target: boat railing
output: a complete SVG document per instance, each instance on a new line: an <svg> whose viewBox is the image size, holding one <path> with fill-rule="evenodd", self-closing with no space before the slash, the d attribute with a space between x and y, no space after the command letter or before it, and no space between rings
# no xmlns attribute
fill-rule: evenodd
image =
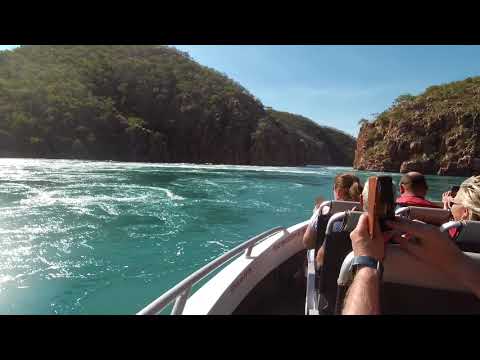
<svg viewBox="0 0 480 360"><path fill-rule="evenodd" d="M449 221L441 226L440 229L441 232L446 232L453 228L459 229L460 228L464 225L463 224L461 221Z"/></svg>
<svg viewBox="0 0 480 360"><path fill-rule="evenodd" d="M253 248L261 241L279 232L288 230L284 227L275 227L256 236L250 239L214 260L186 278L140 311L136 315L153 315L157 314L174 301L175 301L171 315L178 315L182 314L184 308L193 286L202 279L234 257L245 251L245 256L250 257Z"/></svg>
<svg viewBox="0 0 480 360"><path fill-rule="evenodd" d="M395 211L395 215L403 217L407 217L408 218L410 214L410 208L408 207L402 207L400 208L399 208Z"/></svg>

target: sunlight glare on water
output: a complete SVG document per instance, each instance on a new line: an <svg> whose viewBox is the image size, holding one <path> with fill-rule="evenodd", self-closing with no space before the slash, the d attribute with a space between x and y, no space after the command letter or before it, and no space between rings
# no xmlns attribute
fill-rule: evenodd
<svg viewBox="0 0 480 360"><path fill-rule="evenodd" d="M327 199L331 197L332 182L335 175L352 169L339 167L276 167L176 164L157 164L35 159L0 159L0 314L133 314L195 270L254 235L276 226L289 226L308 219L311 215L314 198L320 195ZM452 185L461 183L462 178L430 176L430 199L437 199ZM375 173L357 172L363 180ZM398 183L399 174L393 174Z"/></svg>

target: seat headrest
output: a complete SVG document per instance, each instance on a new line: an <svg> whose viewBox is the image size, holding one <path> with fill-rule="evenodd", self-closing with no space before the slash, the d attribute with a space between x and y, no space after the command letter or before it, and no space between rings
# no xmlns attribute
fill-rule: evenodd
<svg viewBox="0 0 480 360"><path fill-rule="evenodd" d="M405 251L398 245L389 245L385 248L384 271L383 282L388 283L400 284L433 289L438 289L465 292L469 291L465 286L456 279L449 276L419 260L414 256ZM354 257L352 251L344 260L338 279L338 285L347 285L352 279L349 270ZM480 265L480 254L470 253L464 253L475 262Z"/></svg>
<svg viewBox="0 0 480 360"><path fill-rule="evenodd" d="M349 210L351 210L355 207L359 207L360 203L359 202L345 201L340 201L334 200L332 201L331 202L331 207L330 214L332 214Z"/></svg>
<svg viewBox="0 0 480 360"><path fill-rule="evenodd" d="M349 210L341 212L332 215L329 219L326 230L326 236L334 232L336 233L341 232L351 232L356 226L360 217L363 212L357 211L352 211ZM339 228L334 226L339 222L341 222L341 226Z"/></svg>
<svg viewBox="0 0 480 360"><path fill-rule="evenodd" d="M442 224L449 221L450 215L449 210L433 208L419 207L409 206L409 207L398 209L396 213L399 214L404 214L408 216L408 218L413 219L419 220L427 223L436 224Z"/></svg>

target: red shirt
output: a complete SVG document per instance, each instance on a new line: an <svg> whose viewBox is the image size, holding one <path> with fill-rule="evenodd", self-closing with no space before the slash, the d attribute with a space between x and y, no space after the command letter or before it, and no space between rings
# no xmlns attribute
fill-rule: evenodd
<svg viewBox="0 0 480 360"><path fill-rule="evenodd" d="M396 203L399 205L404 206L412 206L423 207L436 208L440 208L440 207L429 201L421 197L416 196L412 195L408 195L404 194L396 199Z"/></svg>

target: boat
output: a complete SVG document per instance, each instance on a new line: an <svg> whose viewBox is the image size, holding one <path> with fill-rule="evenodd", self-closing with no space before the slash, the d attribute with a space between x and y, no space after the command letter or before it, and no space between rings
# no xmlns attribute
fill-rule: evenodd
<svg viewBox="0 0 480 360"><path fill-rule="evenodd" d="M321 270L314 268L315 249L305 250L302 239L309 221L302 222L288 227L276 227L255 236L222 255L186 278L139 311L136 315L152 315L169 313L175 315L327 315L340 314L344 298L351 280L350 265L353 258L349 236L350 231L355 227L361 212L348 210L356 203L340 201L326 201L321 204L320 214L326 213L325 238L325 260ZM383 314L468 314L480 312L480 301L460 284L426 265L404 251L397 244L387 245L381 296ZM480 239L477 235L480 231L480 222L472 221L448 222L441 227L442 232L454 227L461 229L458 244L467 255L480 264ZM398 215L411 217L430 212L426 210L410 207L397 210ZM446 215L432 209L430 216L439 217ZM342 228L334 231L333 223L342 221Z"/></svg>

